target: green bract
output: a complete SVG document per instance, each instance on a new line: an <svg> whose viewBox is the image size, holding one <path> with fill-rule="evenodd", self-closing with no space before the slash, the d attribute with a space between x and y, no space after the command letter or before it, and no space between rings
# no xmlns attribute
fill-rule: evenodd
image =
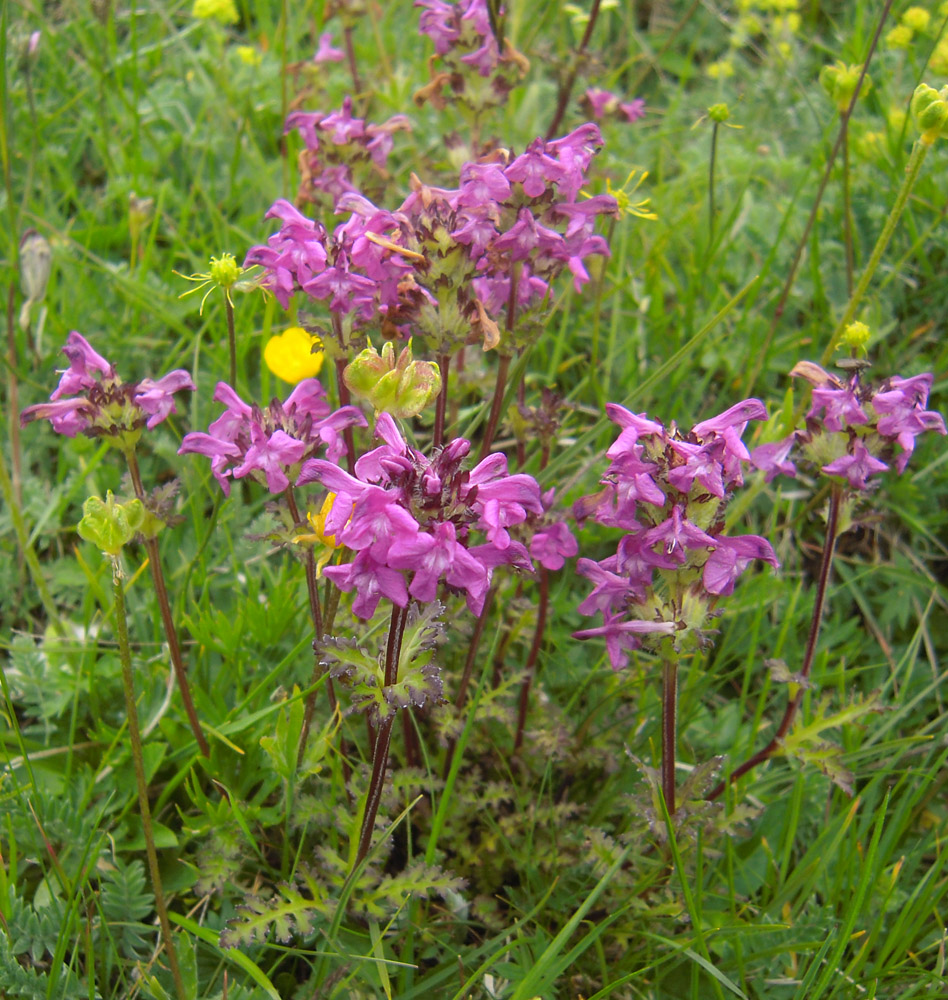
<svg viewBox="0 0 948 1000"><path fill-rule="evenodd" d="M117 556L123 547L134 537L145 517L145 508L140 500L134 499L123 504L117 502L112 492L108 490L105 502L97 496L88 497L83 506L83 516L77 527L78 534L85 540L93 543L109 556Z"/></svg>

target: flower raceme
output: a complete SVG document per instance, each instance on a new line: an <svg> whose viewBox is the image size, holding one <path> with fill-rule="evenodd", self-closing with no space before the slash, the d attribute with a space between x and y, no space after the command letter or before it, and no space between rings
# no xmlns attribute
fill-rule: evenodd
<svg viewBox="0 0 948 1000"><path fill-rule="evenodd" d="M208 432L191 432L184 437L179 454L196 453L210 457L212 472L226 495L230 493L230 480L249 476L266 485L271 493L282 493L298 475L303 462L312 458L324 446L331 461L336 461L344 455L346 448L342 435L347 427L366 426L365 418L355 406L345 406L333 411L326 400L324 391L317 379L310 378L300 381L284 402L274 399L266 410L243 401L232 387L221 381L217 385L212 399L225 405L225 412L209 426Z"/></svg>
<svg viewBox="0 0 948 1000"><path fill-rule="evenodd" d="M863 383L858 367L845 381L811 362L800 362L790 374L806 379L813 387L811 407L806 416L804 428L793 432L783 440L757 447L751 458L753 465L766 472L768 482L778 474L796 475L793 453L828 476L844 480L851 491L863 492L874 488L871 478L888 469L893 461L898 474L903 473L914 451L916 436L930 430L946 435L945 421L938 412L925 410L933 378L929 373L906 378L892 376L877 387Z"/></svg>
<svg viewBox="0 0 948 1000"><path fill-rule="evenodd" d="M591 255L609 255L607 242L594 232L597 215L616 213L616 200L607 194L577 201L601 138L598 127L589 122L563 138L549 142L537 138L519 157L502 152L490 160L473 161L462 166L457 189L432 189L413 177L411 194L395 212L381 209L353 189L339 195L335 210L350 216L331 233L284 200L277 200L267 214L282 224L266 245L251 248L244 263L261 265L266 271L265 283L285 308L297 292L324 302L351 330L361 330L380 318L389 334L417 332L439 353L481 339L486 350L500 341L494 317L507 309L514 279L518 310L537 304L548 295L551 281L568 269L578 290L589 278L583 261Z"/></svg>
<svg viewBox="0 0 948 1000"><path fill-rule="evenodd" d="M91 437L101 437L121 448L133 447L144 427L151 429L175 412L174 393L196 388L186 370L177 369L157 380L145 379L138 382L123 382L110 362L96 352L84 337L74 331L68 335L63 351L70 363L50 397L50 401L25 408L20 415L21 425L37 419L48 419L56 432L72 438L81 432Z"/></svg>
<svg viewBox="0 0 948 1000"><path fill-rule="evenodd" d="M626 665L629 650L671 642L677 650L707 643L705 627L719 597L732 593L737 578L756 559L778 566L773 549L765 539L754 535L731 537L723 535L725 509L731 492L743 484L742 466L751 457L740 439L748 421L766 418L764 405L749 398L711 419L696 424L688 434L615 404L607 404L607 414L620 428L619 436L606 453L610 461L600 493L579 500L573 512L580 521L589 518L625 531L614 555L597 562L583 557L576 562L578 571L593 582L594 589L578 608L583 614L603 613L604 626L574 633L578 639L604 636L611 663L616 670Z"/></svg>
<svg viewBox="0 0 948 1000"><path fill-rule="evenodd" d="M322 530L356 555L350 563L325 567L323 573L345 591L357 591L352 611L361 618L371 618L382 596L405 608L411 598L423 603L434 600L440 585L465 593L469 609L476 615L482 611L494 568L506 564L529 572L533 567L525 545L511 537L510 529L525 523L530 515L543 515L544 505L537 482L527 474L508 474L506 456L494 453L468 471L461 466L470 449L470 442L459 437L430 458L407 446L390 414L379 414L375 431L382 444L358 458L352 476L330 461L315 459L305 462L296 485L318 482L336 496ZM539 553L555 562L557 549L570 552L567 539L544 540ZM475 531L483 534L487 540L473 545Z"/></svg>

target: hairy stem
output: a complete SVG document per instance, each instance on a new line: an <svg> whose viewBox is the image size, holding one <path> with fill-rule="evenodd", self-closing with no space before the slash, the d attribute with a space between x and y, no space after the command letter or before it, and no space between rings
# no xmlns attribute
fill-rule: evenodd
<svg viewBox="0 0 948 1000"><path fill-rule="evenodd" d="M850 174L849 141L848 118L844 118L842 125L843 140L842 147L843 158L842 177L843 209L843 226L846 270L847 296L851 298L853 294L854 269L853 222L849 172Z"/></svg>
<svg viewBox="0 0 948 1000"><path fill-rule="evenodd" d="M171 928L164 897L154 838L143 758L142 744L137 712L121 571L117 556L113 561L113 586L115 621L122 671L122 681L128 721L128 727L143 831L150 874L163 942L179 1000L185 1000L187 995L174 946Z"/></svg>
<svg viewBox="0 0 948 1000"><path fill-rule="evenodd" d="M569 71L561 84L557 97L557 102L555 111L546 135L546 139L550 140L557 134L570 99L577 75L580 61L588 45L599 14L601 0L593 0L593 4L585 30Z"/></svg>
<svg viewBox="0 0 948 1000"><path fill-rule="evenodd" d="M157 538L145 536L144 543L154 588L176 678L181 694L182 701L193 733L203 756L210 757L208 744L201 728L192 697L162 569ZM133 487L137 498L147 507L146 498L135 453L129 449L125 454Z"/></svg>
<svg viewBox="0 0 948 1000"><path fill-rule="evenodd" d="M11 481L15 500L18 507L22 507L22 461L20 433L17 363L17 350L14 315L15 311L16 281L11 278L8 290L6 317L7 334L8 366L9 433L12 471Z"/></svg>
<svg viewBox="0 0 948 1000"><path fill-rule="evenodd" d="M354 48L352 27L348 25L344 28L344 40L348 65L352 79L354 95L358 95L362 92L362 88L357 66L356 58Z"/></svg>
<svg viewBox="0 0 948 1000"><path fill-rule="evenodd" d="M318 682L323 672L319 657L319 649L318 645L324 634L323 619L319 598L315 558L313 549L307 545L304 565L310 614L314 633L313 652L314 657L313 670L310 681L311 688ZM297 766L302 763L315 709L316 691L314 687L308 694L305 702L303 722L298 745ZM297 505L292 485L288 485L285 491L286 502L295 526L304 524ZM331 712L335 715L337 704L332 679L327 677L326 688Z"/></svg>
<svg viewBox="0 0 948 1000"><path fill-rule="evenodd" d="M719 121L713 121L712 126L711 141L709 163L708 195L709 255L714 237L715 215L715 174L717 141L719 125Z"/></svg>
<svg viewBox="0 0 948 1000"><path fill-rule="evenodd" d="M443 443L447 399L448 393L448 383L450 368L450 354L443 353L438 356L438 362L442 383L440 392L436 402L435 422L433 432L433 446L438 449Z"/></svg>
<svg viewBox="0 0 948 1000"><path fill-rule="evenodd" d="M892 209L880 234L866 267L843 315L837 325L822 358L822 364L827 364L831 359L834 351L846 327L851 323L875 273L891 237L907 203L908 198L920 172L925 156L931 144L922 136L916 141L906 168L906 174Z"/></svg>
<svg viewBox="0 0 948 1000"><path fill-rule="evenodd" d="M491 446L499 423L508 372L512 356L504 354L500 357L497 371L493 398L487 426L481 448L480 457L482 461L490 452Z"/></svg>
<svg viewBox="0 0 948 1000"><path fill-rule="evenodd" d="M493 586L486 596L483 608L475 623L474 633L471 638L454 705L459 709L463 707L469 686L477 654L493 599L494 591ZM446 778L450 770L457 740L452 739L448 742L443 769L443 777Z"/></svg>
<svg viewBox="0 0 948 1000"><path fill-rule="evenodd" d="M539 577L539 595L536 624L533 638L526 663L526 675L522 683L519 696L518 715L514 746L515 751L519 750L522 743L531 686L536 672L537 661L544 637L549 601L549 577L547 569L541 566L538 571Z"/></svg>
<svg viewBox="0 0 948 1000"><path fill-rule="evenodd" d="M365 858L371 845L373 831L383 789L391 739L391 734L397 710L392 708L387 717L379 723L375 730L372 773L367 795L356 861L357 866ZM396 682L402 640L407 619L407 609L402 609L393 603L385 658L384 687L389 687Z"/></svg>
<svg viewBox="0 0 948 1000"><path fill-rule="evenodd" d="M337 387L340 407L350 405L351 401L350 393L344 379L344 372L346 365L345 358L336 358ZM353 428L348 424L343 431L343 436L346 446L346 455L347 469L350 475L354 475L355 463L355 450ZM333 316L334 327L338 320L335 313Z"/></svg>
<svg viewBox="0 0 948 1000"><path fill-rule="evenodd" d="M675 763L677 747L677 683L678 665L677 661L663 660L661 778L662 790L669 816L673 816L676 808L676 790Z"/></svg>
<svg viewBox="0 0 948 1000"><path fill-rule="evenodd" d="M750 392L763 367L788 299L803 252L807 243L838 154L842 147L848 122L859 96L893 0L885 0L868 52L864 61L848 107L841 115L840 129L821 178L808 219L795 250L794 255L763 344L757 355L752 369L742 391L746 394Z"/></svg>
<svg viewBox="0 0 948 1000"><path fill-rule="evenodd" d="M234 311L232 303L228 292L225 291L225 307L228 335L229 359L229 373L231 386L236 389L237 366L236 349L236 340Z"/></svg>
<svg viewBox="0 0 948 1000"><path fill-rule="evenodd" d="M813 611L800 674L801 679L806 680L810 675L818 642L838 530L840 510L843 498L843 487L834 484L830 495L825 538ZM770 757L778 748L780 743L790 729L802 699L804 689L802 683L787 705L782 719L773 737L767 745L752 756L732 772L708 794L707 799L714 800L722 794L729 783L734 781Z"/></svg>

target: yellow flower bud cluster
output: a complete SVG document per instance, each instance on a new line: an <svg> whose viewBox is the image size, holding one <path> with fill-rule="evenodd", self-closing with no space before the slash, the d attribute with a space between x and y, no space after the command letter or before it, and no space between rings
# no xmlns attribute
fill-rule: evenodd
<svg viewBox="0 0 948 1000"><path fill-rule="evenodd" d="M921 141L928 145L932 145L937 138L948 136L948 86L938 90L921 83L916 89L912 98L910 108L914 123L921 134Z"/></svg>
<svg viewBox="0 0 948 1000"><path fill-rule="evenodd" d="M838 111L842 113L848 109L857 86L862 70L862 65L847 65L838 60L836 64L824 66L820 73L819 79L823 88L833 101ZM860 90L860 97L864 99L871 89L872 85L871 79L867 73L863 80Z"/></svg>
<svg viewBox="0 0 948 1000"><path fill-rule="evenodd" d="M758 50L766 41L770 43L775 54L782 60L789 60L793 53L793 41L800 31L803 22L799 12L800 0L738 0L736 5L739 16L734 21L727 54L709 63L705 71L711 79L724 80L735 75L735 55L749 45Z"/></svg>
<svg viewBox="0 0 948 1000"><path fill-rule="evenodd" d="M912 47L916 35L931 35L934 27L930 11L920 6L913 6L906 9L902 14L897 25L887 33L885 41L888 48L896 50L907 50ZM942 17L948 12L948 4L943 3L939 12ZM948 57L948 49L944 54Z"/></svg>

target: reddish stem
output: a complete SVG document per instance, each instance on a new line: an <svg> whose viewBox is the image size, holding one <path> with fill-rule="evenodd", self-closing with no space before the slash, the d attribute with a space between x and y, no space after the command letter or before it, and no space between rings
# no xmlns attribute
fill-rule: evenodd
<svg viewBox="0 0 948 1000"><path fill-rule="evenodd" d="M186 713L193 733L203 756L210 757L208 744L201 728L191 695L178 637L174 622L161 564L157 539L153 537L145 537L144 542L153 584L158 601L161 618L168 643L173 667ZM130 450L125 453L132 483L137 497L144 505L146 499L135 452Z"/></svg>
<svg viewBox="0 0 948 1000"><path fill-rule="evenodd" d="M433 433L433 445L436 449L442 445L444 432L447 396L448 392L448 381L450 369L450 354L444 353L439 355L438 362L442 383L441 390L437 398L434 428Z"/></svg>
<svg viewBox="0 0 948 1000"><path fill-rule="evenodd" d="M520 689L517 726L513 750L518 751L522 745L523 733L526 719L530 690L536 671L537 660L544 636L549 600L549 580L548 571L543 567L539 568L539 598L536 624L533 639L526 663L526 675Z"/></svg>
<svg viewBox="0 0 948 1000"><path fill-rule="evenodd" d="M662 718L662 745L661 774L662 790L669 816L673 816L676 808L676 794L675 763L677 748L677 680L678 662L665 660L663 665Z"/></svg>
<svg viewBox="0 0 948 1000"><path fill-rule="evenodd" d="M834 485L830 497L825 540L818 581L815 601L800 676L803 681L809 677L815 656L827 594L829 580L838 528L839 516L843 492L841 486ZM802 699L804 687L801 683L793 698L788 702L782 719L775 734L768 744L733 771L708 794L707 799L711 801L719 797L728 785L770 757L778 748L791 726Z"/></svg>

